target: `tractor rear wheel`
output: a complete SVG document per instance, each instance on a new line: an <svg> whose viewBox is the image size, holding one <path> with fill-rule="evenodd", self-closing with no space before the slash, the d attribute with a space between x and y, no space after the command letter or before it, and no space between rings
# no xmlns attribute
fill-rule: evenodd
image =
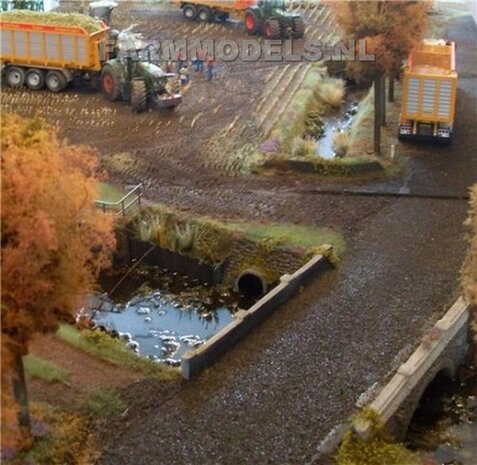
<svg viewBox="0 0 477 465"><path fill-rule="evenodd" d="M112 101L117 100L121 97L122 91L121 93L120 76L113 67L109 65L105 65L101 72L101 87L102 91L106 98Z"/></svg>
<svg viewBox="0 0 477 465"><path fill-rule="evenodd" d="M303 19L304 18L298 17L294 19L293 20L293 28L292 37L295 38L301 38L304 36L305 30L305 25Z"/></svg>
<svg viewBox="0 0 477 465"><path fill-rule="evenodd" d="M132 80L131 99L131 104L134 112L140 113L146 110L147 104L147 89L146 84L144 80L140 78L136 78Z"/></svg>
<svg viewBox="0 0 477 465"><path fill-rule="evenodd" d="M25 81L27 87L33 90L41 90L45 85L45 72L40 69L29 69L26 74Z"/></svg>
<svg viewBox="0 0 477 465"><path fill-rule="evenodd" d="M19 67L9 67L6 72L6 81L9 86L15 88L19 88L23 86L25 82L25 71L23 68Z"/></svg>
<svg viewBox="0 0 477 465"><path fill-rule="evenodd" d="M186 4L183 8L183 15L186 19L191 20L192 20L196 19L197 13L197 9L195 5L190 4Z"/></svg>
<svg viewBox="0 0 477 465"><path fill-rule="evenodd" d="M68 83L68 82L64 74L60 71L52 70L47 73L45 80L46 86L50 92L59 92L65 89Z"/></svg>
<svg viewBox="0 0 477 465"><path fill-rule="evenodd" d="M259 28L260 20L257 12L251 9L246 12L244 19L244 25L247 32L247 33L251 34L255 34L258 32Z"/></svg>
<svg viewBox="0 0 477 465"><path fill-rule="evenodd" d="M197 19L201 22L210 22L213 16L211 10L208 8L204 7L199 9L197 15Z"/></svg>
<svg viewBox="0 0 477 465"><path fill-rule="evenodd" d="M281 27L279 21L275 19L270 19L265 22L264 29L264 34L267 39L277 39L281 38L282 34L281 31Z"/></svg>

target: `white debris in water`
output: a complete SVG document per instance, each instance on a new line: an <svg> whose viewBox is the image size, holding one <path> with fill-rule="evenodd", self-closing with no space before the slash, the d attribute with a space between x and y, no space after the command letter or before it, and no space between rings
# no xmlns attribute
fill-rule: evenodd
<svg viewBox="0 0 477 465"><path fill-rule="evenodd" d="M140 307L135 311L140 315L149 315L151 311L150 308L146 307Z"/></svg>

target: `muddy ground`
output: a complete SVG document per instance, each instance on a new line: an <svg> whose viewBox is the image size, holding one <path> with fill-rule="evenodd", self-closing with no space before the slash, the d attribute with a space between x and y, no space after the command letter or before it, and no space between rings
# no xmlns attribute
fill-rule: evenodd
<svg viewBox="0 0 477 465"><path fill-rule="evenodd" d="M122 185L145 181L148 198L203 214L267 221L280 221L331 227L343 232L350 248L339 267L313 283L196 381L178 383L170 398L163 398L159 381L138 382L124 391L129 414L105 429L100 439L105 448L100 464L289 464L308 463L330 428L351 413L359 395L386 375L407 355L422 334L459 293L458 276L465 249L463 222L467 213L466 188L476 179L477 29L470 16L456 22L446 36L458 40L458 68L461 73L455 143L450 148L412 147L403 172L389 180L362 180L351 183L295 174L266 174L233 175L205 167L200 154L213 136L233 122L238 113L245 123L253 119L253 109L263 95L266 77L260 64L226 67L216 81L206 82L202 76L193 77L193 85L182 106L170 114L133 115L125 105L105 102L100 95L74 89L61 96L40 93L4 91L3 108L30 115L38 111L60 127L61 134L76 143L89 143L98 149L110 171L112 181ZM192 34L193 27L174 12L156 19L149 14L137 17L153 35L170 29ZM344 190L383 193L379 196L339 195ZM222 30L214 26L221 33L242 36L240 29ZM418 197L394 197L387 194L410 194Z"/></svg>

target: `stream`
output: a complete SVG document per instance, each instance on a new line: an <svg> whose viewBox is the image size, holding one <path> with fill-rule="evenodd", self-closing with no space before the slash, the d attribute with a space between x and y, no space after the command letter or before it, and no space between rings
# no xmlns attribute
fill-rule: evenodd
<svg viewBox="0 0 477 465"><path fill-rule="evenodd" d="M126 346L140 355L168 365L179 366L182 355L188 350L197 348L233 320L233 315L238 308L246 308L251 304L245 298L228 290L220 291L212 287L178 274L155 268L147 268L137 273L126 281L112 294L98 294L90 297L87 308L94 322L98 327L123 340ZM113 288L111 284L118 280L117 276L103 277L103 289Z"/></svg>
<svg viewBox="0 0 477 465"><path fill-rule="evenodd" d="M469 363L460 369L459 373L455 380L450 380L439 376L427 389L422 398L418 409L415 413L406 437L406 444L409 448L420 452L426 465L477 465L477 368Z"/></svg>
<svg viewBox="0 0 477 465"><path fill-rule="evenodd" d="M349 131L353 123L356 114L358 110L358 103L353 99L347 98L340 109L335 110L321 118L323 122L323 133L316 141L316 155L325 159L332 159L337 156L333 148L333 141L334 137L337 132L345 132Z"/></svg>

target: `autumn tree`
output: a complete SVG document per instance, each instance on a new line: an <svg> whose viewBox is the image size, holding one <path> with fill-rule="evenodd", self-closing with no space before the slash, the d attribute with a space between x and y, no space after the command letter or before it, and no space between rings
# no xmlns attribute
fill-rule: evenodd
<svg viewBox="0 0 477 465"><path fill-rule="evenodd" d="M343 38L355 40L357 60L348 62L348 71L350 75L360 82L374 82L375 117L374 122L374 148L376 153L380 154L381 125L384 120L383 110L384 102L384 76L389 76L391 80L398 74L402 63L409 53L424 37L427 30L427 13L432 4L432 0L365 0L361 1L349 0L328 0L327 3L342 33ZM364 42L367 55L375 55L375 60L361 61L359 57Z"/></svg>
<svg viewBox="0 0 477 465"><path fill-rule="evenodd" d="M1 122L1 172L2 188L1 211L2 235L1 241L2 355L4 365L2 371L3 391L7 390L5 382L12 382L17 411L18 424L14 425L26 441L30 438L30 422L22 358L28 351L28 345L35 333L55 332L60 321L71 319L72 313L79 307L86 292L94 288L96 278L101 268L108 264L109 255L114 243L111 218L95 209L97 160L90 149L72 146L60 141L54 132L38 119L24 120L12 115L3 115Z"/></svg>

